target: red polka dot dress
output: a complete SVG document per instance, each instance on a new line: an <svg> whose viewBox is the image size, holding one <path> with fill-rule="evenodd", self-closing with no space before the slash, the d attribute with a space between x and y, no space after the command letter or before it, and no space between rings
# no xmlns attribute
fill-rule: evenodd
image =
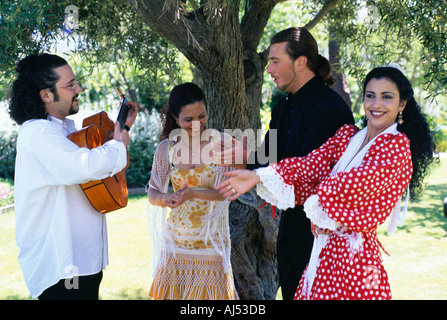
<svg viewBox="0 0 447 320"><path fill-rule="evenodd" d="M303 204L307 215L306 206L313 206L315 210L321 212L310 217L313 223L321 227L333 230L330 235L320 235L315 240L314 247L321 246L312 257L295 293L295 299L391 299L391 292L386 271L383 266L380 250L381 246L377 236L377 227L385 221L392 211L408 185L412 174L412 164L408 138L395 129L394 134L384 133L376 137L359 161L357 166L334 174L333 170L344 154L350 141L359 129L351 125L347 125L342 128L320 148L301 158L288 158L259 172L262 183L258 189L259 195L280 208L285 205L280 200L267 198L259 190L264 188L271 189L273 180L280 180L283 184L278 191L278 182L273 183L277 190L272 197L287 197L287 193L293 193L295 205Z"/></svg>

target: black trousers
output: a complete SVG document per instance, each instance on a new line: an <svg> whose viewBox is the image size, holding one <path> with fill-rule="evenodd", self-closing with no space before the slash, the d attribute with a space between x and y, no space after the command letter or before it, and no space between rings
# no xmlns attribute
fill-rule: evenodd
<svg viewBox="0 0 447 320"><path fill-rule="evenodd" d="M283 300L291 300L293 299L301 277L306 267L309 262L313 244L314 237L311 231L311 225L310 221L306 216L302 206L298 206L294 208L281 212L277 244L277 255L279 279Z"/></svg>
<svg viewBox="0 0 447 320"><path fill-rule="evenodd" d="M46 289L38 298L40 300L98 300L99 296L99 287L102 280L103 275L102 271L96 274L85 276L80 276L76 278L70 279L62 279L54 285Z"/></svg>

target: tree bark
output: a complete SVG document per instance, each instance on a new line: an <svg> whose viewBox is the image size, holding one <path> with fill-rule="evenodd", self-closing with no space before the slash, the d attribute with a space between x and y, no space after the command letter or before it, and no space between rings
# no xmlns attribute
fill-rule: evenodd
<svg viewBox="0 0 447 320"><path fill-rule="evenodd" d="M337 4L341 1L339 0L326 0L323 6L314 18L303 27L309 30L310 30L314 27L327 15L330 10L337 6Z"/></svg>
<svg viewBox="0 0 447 320"><path fill-rule="evenodd" d="M340 46L338 42L331 37L330 36L329 43L329 61L332 67L332 74L336 82L332 88L335 91L340 94L350 109L352 106L351 95L348 87L346 82L346 78L344 74L340 63L339 54Z"/></svg>
<svg viewBox="0 0 447 320"><path fill-rule="evenodd" d="M254 189L230 204L230 224L232 247L232 253L231 260L236 288L241 299L260 300L275 300L279 285L279 280L277 264L276 246L279 222L279 214L275 220L272 214L272 207L268 204L262 208L258 209L265 202L255 194Z"/></svg>
<svg viewBox="0 0 447 320"><path fill-rule="evenodd" d="M349 89L346 83L346 79L340 64L339 53L340 47L339 43L334 40L331 31L332 27L329 26L330 31L329 44L328 43L329 51L329 61L332 67L332 75L336 81L336 82L332 88L335 91L340 94L350 108L352 104ZM321 21L324 17L328 15L331 10L337 6L340 0L326 0L323 6L314 18L308 23L304 27L310 30Z"/></svg>
<svg viewBox="0 0 447 320"><path fill-rule="evenodd" d="M208 102L209 126L218 130L231 129L254 129L261 128L259 110L262 85L262 75L265 64L259 54L245 51L239 21L239 6L230 4L223 5L220 11L208 11L203 7L206 1L202 1L200 9L185 13L172 8L164 8L165 0L133 0L129 2L146 24L150 26L152 30L169 41L176 46L195 67L200 70L203 82L202 86ZM246 82L246 72L250 79ZM253 26L245 28L252 30ZM265 24L259 28L263 30ZM247 62L243 62L245 57Z"/></svg>

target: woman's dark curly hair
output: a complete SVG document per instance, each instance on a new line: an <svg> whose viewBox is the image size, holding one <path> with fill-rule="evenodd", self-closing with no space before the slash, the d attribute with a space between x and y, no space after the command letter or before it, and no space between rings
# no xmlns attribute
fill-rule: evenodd
<svg viewBox="0 0 447 320"><path fill-rule="evenodd" d="M161 141L169 137L170 133L175 129L180 128L178 124L177 125L177 120L181 111L184 106L198 102L202 102L206 105L206 100L203 92L200 87L193 83L188 82L175 86L172 90L169 97L169 101L163 106L160 116L161 122L163 127L162 132L160 136L159 141Z"/></svg>
<svg viewBox="0 0 447 320"><path fill-rule="evenodd" d="M66 60L56 55L46 54L38 55L32 54L19 61L16 69L17 77L13 83L10 94L9 109L9 115L17 124L21 125L26 121L32 119L47 119L47 114L44 104L40 96L40 91L48 88L54 95L55 102L58 100L55 84L60 79L54 69L68 64Z"/></svg>
<svg viewBox="0 0 447 320"><path fill-rule="evenodd" d="M366 87L370 80L386 78L395 83L398 89L400 97L400 101L406 101L406 105L402 113L403 124L397 124L397 129L401 132L405 134L410 141L410 149L412 158L413 168L412 178L410 182L410 196L412 199L417 198L424 186L424 178L428 175L430 166L434 161L436 150L433 133L430 129L431 120L424 114L414 97L414 92L411 84L404 74L396 68L392 67L377 67L370 71L366 77L363 84L363 96L365 96ZM366 126L366 117L364 117L364 125Z"/></svg>

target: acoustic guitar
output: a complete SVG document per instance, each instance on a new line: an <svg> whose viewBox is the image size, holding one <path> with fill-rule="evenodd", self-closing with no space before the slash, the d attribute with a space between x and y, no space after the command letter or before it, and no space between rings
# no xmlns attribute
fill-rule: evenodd
<svg viewBox="0 0 447 320"><path fill-rule="evenodd" d="M115 175L101 180L91 181L80 185L83 191L94 208L99 212L104 214L127 206L128 198L128 192L125 171L129 164L129 156L126 167ZM87 148L92 149L102 145L112 138L114 130L114 122L111 120L106 112L102 111L83 120L82 129L71 134L67 137L77 145L82 148ZM126 127L125 123L130 107L126 106L127 99L118 87L116 91L121 98L119 113L117 119L122 130Z"/></svg>

